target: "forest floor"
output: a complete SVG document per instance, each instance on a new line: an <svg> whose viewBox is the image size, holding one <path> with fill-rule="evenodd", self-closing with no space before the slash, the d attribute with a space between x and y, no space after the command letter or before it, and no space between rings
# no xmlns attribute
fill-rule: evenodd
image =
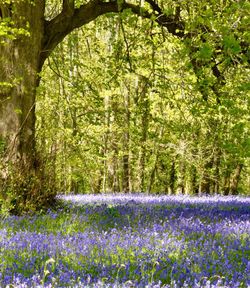
<svg viewBox="0 0 250 288"><path fill-rule="evenodd" d="M161 287L250 287L250 212L250 197L213 196L207 197L175 196L157 196L142 194L101 194L97 195L78 195L60 196L66 205L59 210L31 216L10 216L0 219L0 287Z"/></svg>

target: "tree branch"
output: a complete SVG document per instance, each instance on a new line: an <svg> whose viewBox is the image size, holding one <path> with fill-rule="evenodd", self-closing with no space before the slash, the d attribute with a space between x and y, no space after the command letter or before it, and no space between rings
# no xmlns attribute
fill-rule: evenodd
<svg viewBox="0 0 250 288"><path fill-rule="evenodd" d="M171 15L167 16L159 5L153 0L144 0L150 5L153 10L156 17L156 22L161 26L165 27L168 31L170 33L174 35L182 38L184 35L184 31L185 25L183 21L181 21L180 16L180 6L177 6L175 15Z"/></svg>
<svg viewBox="0 0 250 288"><path fill-rule="evenodd" d="M154 19L160 25L164 27L172 34L180 37L184 37L184 24L180 20L176 20L174 15L172 16L167 16L163 14L159 6L154 3L154 1L148 0L146 1L153 6L154 13L151 13L137 5L132 4L125 1L119 5L117 0L111 0L108 2L104 2L101 0L92 0L78 8L74 8L74 0L64 0L62 12L50 21L45 21L45 36L43 40L43 48L40 57L40 65L42 66L46 59L57 45L63 40L65 36L75 29L80 27L94 20L98 17L104 14L113 12L114 13L118 13L126 9L130 9L135 14L148 19Z"/></svg>
<svg viewBox="0 0 250 288"><path fill-rule="evenodd" d="M152 9L156 12L161 15L163 15L163 11L162 10L157 3L153 0L146 0L144 1L151 5Z"/></svg>
<svg viewBox="0 0 250 288"><path fill-rule="evenodd" d="M68 16L72 16L74 12L75 4L74 6L75 2L74 0L63 0L63 8L62 12L66 15Z"/></svg>
<svg viewBox="0 0 250 288"><path fill-rule="evenodd" d="M50 21L45 21L45 30L42 49L40 57L40 65L42 66L47 57L48 57L56 46L72 31L76 28L78 28L94 20L99 16L109 12L117 12L117 2L108 3L104 3L99 0L93 0L88 2L87 4L83 5L78 8L74 8L74 0L64 0L62 12Z"/></svg>

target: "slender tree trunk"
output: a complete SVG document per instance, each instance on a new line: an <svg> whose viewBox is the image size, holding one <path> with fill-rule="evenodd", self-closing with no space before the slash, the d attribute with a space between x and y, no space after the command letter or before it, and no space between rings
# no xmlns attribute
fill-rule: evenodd
<svg viewBox="0 0 250 288"><path fill-rule="evenodd" d="M197 171L196 167L192 165L190 173L191 173L191 181L192 193L196 195L200 194L199 193L199 187L197 179Z"/></svg>
<svg viewBox="0 0 250 288"><path fill-rule="evenodd" d="M148 182L147 189L146 191L149 193L152 191L152 188L154 184L156 178L157 170L158 167L164 165L163 163L158 163L162 161L159 161L160 153L160 148L158 143L156 142L155 141L154 146L153 153L151 154L155 155L155 158L154 165L151 171ZM159 133L158 141L160 141L163 135L164 131L164 127L161 127Z"/></svg>
<svg viewBox="0 0 250 288"><path fill-rule="evenodd" d="M243 164L241 163L239 163L236 167L234 172L231 178L230 185L230 192L232 195L236 195L237 193L238 186L240 179L241 172L243 168Z"/></svg>
<svg viewBox="0 0 250 288"><path fill-rule="evenodd" d="M146 152L145 143L142 143L141 148L139 159L139 188L141 192L143 192L145 188L144 189L145 185L145 160L146 156L145 158Z"/></svg>
<svg viewBox="0 0 250 288"><path fill-rule="evenodd" d="M108 146L110 135L110 102L109 95L106 94L104 100L105 113L104 120L105 126L105 130L103 138L103 166L102 185L102 191L105 192L106 192L108 184L108 163L107 159L108 153Z"/></svg>
<svg viewBox="0 0 250 288"><path fill-rule="evenodd" d="M169 193L171 181L170 177L171 171L171 163L167 162L167 163L165 162L163 157L159 160L158 161L158 165L160 169L160 173L157 174L161 174L157 177L159 178L159 182L162 183L163 190L161 192L165 194ZM161 155L160 151L159 153L158 151L159 156ZM165 158L169 157L169 155Z"/></svg>
<svg viewBox="0 0 250 288"><path fill-rule="evenodd" d="M144 77L141 77L141 91L137 94L140 94L137 96L141 98L141 104L140 102L141 108L141 114L142 112L141 119L141 149L139 159L139 187L140 191L144 191L145 189L145 175L146 155L146 144L148 136L149 116L150 108L150 104L147 93L148 87L148 79Z"/></svg>
<svg viewBox="0 0 250 288"><path fill-rule="evenodd" d="M178 171L177 188L177 194L184 194L185 192L185 171L186 171L185 167L185 163L183 159L179 159Z"/></svg>
<svg viewBox="0 0 250 288"><path fill-rule="evenodd" d="M152 170L150 174L149 182L147 186L147 193L150 193L152 190L153 185L155 181L156 176L157 168L158 163L159 155L158 151L157 151L154 165Z"/></svg>
<svg viewBox="0 0 250 288"><path fill-rule="evenodd" d="M112 187L112 192L117 193L115 192L120 192L119 178L118 173L118 167L119 169L118 160L118 150L117 143L114 143L114 147L112 161L111 175Z"/></svg>
<svg viewBox="0 0 250 288"><path fill-rule="evenodd" d="M69 70L70 75L72 88L73 92L74 92L74 88L76 84L76 79L80 77L78 69L78 67L74 62L74 57L75 59L79 58L79 42L78 35L77 31L71 35L68 39L68 46L70 47L69 51L70 61L70 72ZM74 93L72 93L72 95L66 95L66 92L65 94L66 100L68 103L71 118L72 122L72 137L73 139L77 136L78 132L77 110L75 106L76 105L71 105L73 99L74 102ZM78 192L78 183L74 176L74 165L70 164L70 169L71 173L70 178L70 191L75 193L76 195ZM97 190L99 193L101 184L101 180L99 177L97 188L98 186Z"/></svg>
<svg viewBox="0 0 250 288"><path fill-rule="evenodd" d="M202 193L209 194L211 193L211 170L213 166L213 159L209 159L208 153L210 152L208 150L205 154L204 152L204 158L205 156L207 160L204 166L204 169L199 189L199 193L204 194Z"/></svg>
<svg viewBox="0 0 250 288"><path fill-rule="evenodd" d="M176 174L175 165L175 158L172 159L172 163L171 165L169 178L170 178L169 190L170 194L172 194L173 195L175 191Z"/></svg>
<svg viewBox="0 0 250 288"><path fill-rule="evenodd" d="M119 158L118 135L118 131L114 129L116 128L111 127L111 131L112 137L110 145L110 149L112 152L112 157L111 162L109 166L109 180L111 191L116 192L120 192L119 162ZM111 102L111 107L113 115L113 121L115 124L118 120L119 110L119 104L116 99L112 99Z"/></svg>
<svg viewBox="0 0 250 288"><path fill-rule="evenodd" d="M125 123L124 132L123 139L124 137L123 146L124 151L123 158L123 192L127 193L128 192L130 191L130 161L129 157L130 151L130 97L129 93L130 93L129 89L123 89L126 91L123 91L124 97L125 117L124 116Z"/></svg>
<svg viewBox="0 0 250 288"><path fill-rule="evenodd" d="M204 174L203 173L199 189L199 193L202 194L210 194L210 181L209 177L205 171Z"/></svg>
<svg viewBox="0 0 250 288"><path fill-rule="evenodd" d="M130 89L130 84L125 80L122 86L121 87L121 92L124 96L123 103L124 101L124 120L123 141L123 171L122 188L123 192L128 193L130 190L130 156L129 158L130 152ZM123 24L123 20L119 17L119 29L121 29L127 52L127 56L128 62L130 66L130 70L132 71L132 64L131 64L129 48L128 39L127 39Z"/></svg>
<svg viewBox="0 0 250 288"><path fill-rule="evenodd" d="M221 152L217 143L217 145L214 157L214 177L213 181L214 183L214 187L213 192L216 194L218 194L220 190L220 168L221 156Z"/></svg>
<svg viewBox="0 0 250 288"><path fill-rule="evenodd" d="M229 195L230 191L230 172L228 168L227 169L224 177L223 190L224 195Z"/></svg>
<svg viewBox="0 0 250 288"><path fill-rule="evenodd" d="M123 192L128 193L130 190L130 181L129 164L129 156L130 155L126 154L124 155L123 156Z"/></svg>

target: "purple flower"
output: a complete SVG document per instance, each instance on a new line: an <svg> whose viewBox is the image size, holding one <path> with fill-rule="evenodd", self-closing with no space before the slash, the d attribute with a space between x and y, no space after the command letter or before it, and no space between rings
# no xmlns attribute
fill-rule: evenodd
<svg viewBox="0 0 250 288"><path fill-rule="evenodd" d="M48 211L48 215L43 215L31 217L7 217L0 225L0 287L12 284L16 287L50 287L54 286L59 287L126 287L133 285L137 287L216 287L235 287L248 285L249 266L250 222L250 197L224 197L218 196L210 197L156 196L144 194L108 194L106 195L78 195L60 196L60 198L73 203L70 209L56 212ZM49 258L55 261L48 264Z"/></svg>

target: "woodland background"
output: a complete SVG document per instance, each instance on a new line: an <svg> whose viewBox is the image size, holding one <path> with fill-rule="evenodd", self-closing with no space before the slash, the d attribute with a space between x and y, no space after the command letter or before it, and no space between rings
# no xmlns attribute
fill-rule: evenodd
<svg viewBox="0 0 250 288"><path fill-rule="evenodd" d="M198 47L193 57L203 64L196 73L190 59L190 51L187 45L155 23L154 19L142 19L127 10L118 15L105 16L71 33L55 50L47 62L42 73L42 81L38 93L37 116L37 136L39 145L46 157L48 165L52 165L58 191L88 192L129 191L142 191L162 193L234 193L248 193L250 186L250 170L249 107L250 103L249 90L249 67L247 62L238 58L241 51L239 40L242 34L236 39L235 32L245 26L244 18L248 4L242 0L241 10L238 2L231 6L216 5L204 10L204 1L193 1L188 4L190 11L196 9L196 14L186 16L192 18L191 26L200 23L216 30L223 44L223 51L217 51L225 84L220 85L212 73L210 60L216 49L217 36L206 35L206 43L202 39L202 32L192 39L192 45ZM51 5L47 12L49 16L57 12L57 4ZM166 5L166 13L171 13L171 5ZM245 31L244 35L249 38L249 32ZM215 13L220 13L221 17L215 17Z"/></svg>

